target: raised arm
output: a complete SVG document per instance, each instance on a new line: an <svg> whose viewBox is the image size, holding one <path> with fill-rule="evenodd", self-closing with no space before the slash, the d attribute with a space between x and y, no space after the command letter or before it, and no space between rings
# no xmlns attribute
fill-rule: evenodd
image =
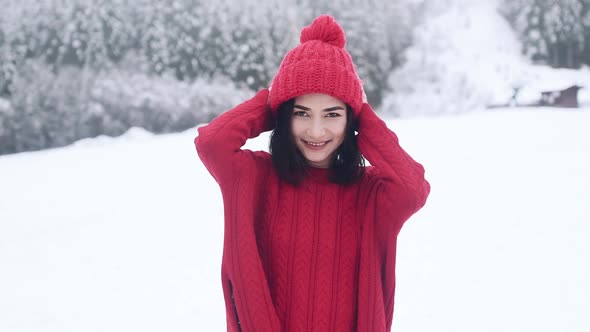
<svg viewBox="0 0 590 332"><path fill-rule="evenodd" d="M198 135L194 141L199 156L206 167L219 184L221 184L242 170L249 169L255 157L252 151L240 149L248 139L256 137L262 133L273 129L273 120L267 104L269 89L262 89L252 98L238 105L214 119L211 123L198 129Z"/></svg>
<svg viewBox="0 0 590 332"><path fill-rule="evenodd" d="M358 141L359 149L369 162L376 168L380 178L386 182L383 195L387 194L391 197L380 197L386 200L397 200L397 207L405 210L400 212L408 217L420 209L425 203L430 191L430 185L425 179L423 166L408 155L404 149L400 146L397 135L387 127L384 121L380 119L368 103L364 103L359 116Z"/></svg>

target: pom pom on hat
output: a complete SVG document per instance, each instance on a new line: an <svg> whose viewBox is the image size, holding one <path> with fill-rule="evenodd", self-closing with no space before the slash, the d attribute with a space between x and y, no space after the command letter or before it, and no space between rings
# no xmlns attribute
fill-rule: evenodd
<svg viewBox="0 0 590 332"><path fill-rule="evenodd" d="M332 16L322 15L317 17L310 26L306 27L301 31L300 42L302 44L311 40L318 40L340 48L344 48L346 42L345 33Z"/></svg>
<svg viewBox="0 0 590 332"><path fill-rule="evenodd" d="M273 80L269 98L270 107L274 114L281 104L295 97L311 93L322 93L330 95L341 100L353 108L354 115L357 116L363 104L363 97L362 82L357 75L355 66L350 55L344 47L346 43L345 35L343 30L333 17L326 15L320 15L312 23L301 31L300 40L300 45L290 50L283 59L276 75Z"/></svg>

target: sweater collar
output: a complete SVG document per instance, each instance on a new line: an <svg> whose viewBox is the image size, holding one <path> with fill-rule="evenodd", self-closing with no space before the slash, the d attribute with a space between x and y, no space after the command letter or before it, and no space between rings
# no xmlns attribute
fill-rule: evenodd
<svg viewBox="0 0 590 332"><path fill-rule="evenodd" d="M329 183L330 168L318 168L309 166L305 168L305 178L311 180L315 182L324 183Z"/></svg>

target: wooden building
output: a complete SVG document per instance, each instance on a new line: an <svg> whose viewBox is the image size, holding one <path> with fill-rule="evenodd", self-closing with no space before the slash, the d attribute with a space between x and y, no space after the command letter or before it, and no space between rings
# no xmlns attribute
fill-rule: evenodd
<svg viewBox="0 0 590 332"><path fill-rule="evenodd" d="M542 91L541 96L540 105L543 106L566 107L578 107L578 92L582 87L577 85L573 85L563 90L553 91Z"/></svg>

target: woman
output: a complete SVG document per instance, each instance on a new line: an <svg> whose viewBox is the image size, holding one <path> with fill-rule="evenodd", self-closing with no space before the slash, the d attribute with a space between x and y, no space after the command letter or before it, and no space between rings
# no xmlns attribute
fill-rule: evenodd
<svg viewBox="0 0 590 332"><path fill-rule="evenodd" d="M397 137L364 101L364 93L351 58L345 47L345 33L332 17L323 14L302 31L299 45L285 56L271 86L201 128L195 142L199 157L220 186L224 202L225 229L222 265L222 283L225 299L228 331L339 331L377 332L391 330L394 303L396 240L403 223L424 205L430 189L422 166L416 162L399 146ZM240 149L246 140L272 129L270 153ZM364 167L364 156L373 165Z"/></svg>

